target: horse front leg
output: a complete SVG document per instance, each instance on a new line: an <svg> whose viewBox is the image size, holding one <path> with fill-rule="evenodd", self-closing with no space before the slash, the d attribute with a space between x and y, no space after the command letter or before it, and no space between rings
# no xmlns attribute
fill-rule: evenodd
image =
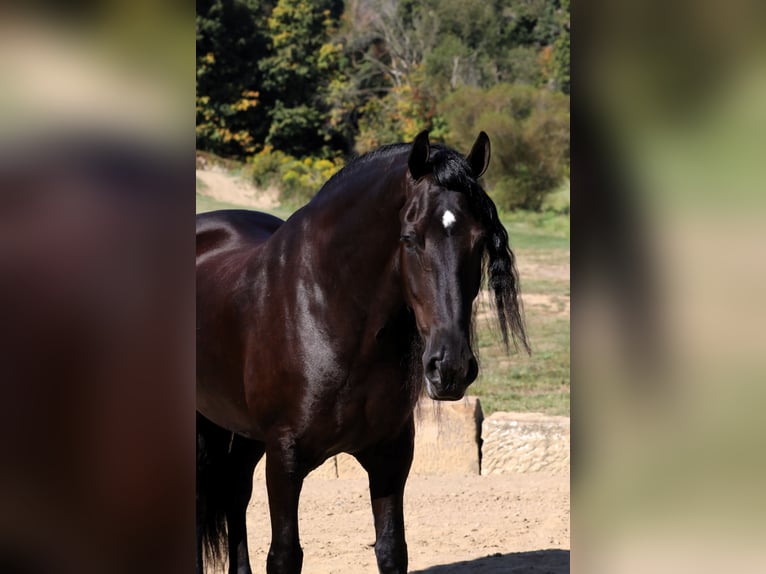
<svg viewBox="0 0 766 574"><path fill-rule="evenodd" d="M298 509L300 493L306 473L300 470L294 448L286 447L276 440L277 444L267 446L266 472L267 486L272 533L272 538L267 560L267 574L299 574L302 568L303 552L300 546L298 527Z"/></svg>
<svg viewBox="0 0 766 574"><path fill-rule="evenodd" d="M379 572L383 574L406 574L408 563L407 547L405 537L403 506L403 496L406 480L412 463L414 439L414 424L411 418L403 432L393 441L373 447L355 455L357 459L368 473L372 508L376 534L375 551Z"/></svg>

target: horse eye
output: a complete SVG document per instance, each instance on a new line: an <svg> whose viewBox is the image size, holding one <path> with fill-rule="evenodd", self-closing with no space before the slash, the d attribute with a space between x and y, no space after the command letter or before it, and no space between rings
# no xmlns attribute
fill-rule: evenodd
<svg viewBox="0 0 766 574"><path fill-rule="evenodd" d="M418 244L418 240L417 236L413 234L405 233L400 236L400 240L407 250L410 251L415 250Z"/></svg>

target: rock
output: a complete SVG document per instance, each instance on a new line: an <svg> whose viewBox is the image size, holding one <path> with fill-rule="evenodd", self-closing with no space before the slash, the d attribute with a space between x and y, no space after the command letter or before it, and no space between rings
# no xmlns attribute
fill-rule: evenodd
<svg viewBox="0 0 766 574"><path fill-rule="evenodd" d="M459 401L451 402L439 402L428 399L421 400L415 414L416 428L414 457L411 475L419 475L480 474L480 455L479 440L483 415L479 399L475 397L467 397Z"/></svg>
<svg viewBox="0 0 766 574"><path fill-rule="evenodd" d="M545 415L533 413L517 413L497 412L484 419L482 427L482 450L481 475L535 472L544 471L550 473L568 472L570 461L570 419L566 417Z"/></svg>

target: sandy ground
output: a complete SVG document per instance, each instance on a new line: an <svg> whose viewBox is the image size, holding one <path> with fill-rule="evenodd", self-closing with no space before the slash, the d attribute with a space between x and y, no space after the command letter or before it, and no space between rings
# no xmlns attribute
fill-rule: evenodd
<svg viewBox="0 0 766 574"><path fill-rule="evenodd" d="M223 168L215 166L209 166L196 170L196 177L205 184L205 188L199 191L204 194L219 200L255 209L272 209L279 205L277 189L271 188L264 190L259 189L236 176L230 174Z"/></svg>
<svg viewBox="0 0 766 574"><path fill-rule="evenodd" d="M411 574L498 574L502 573L559 574L569 572L570 520L569 475L526 474L494 476L410 477L405 496L405 514ZM365 479L310 479L305 484L300 505L300 527L305 574L373 574L377 572L373 548L374 532ZM264 572L270 536L265 483L255 482L252 502L248 509L249 547L254 572Z"/></svg>
<svg viewBox="0 0 766 574"><path fill-rule="evenodd" d="M524 279L529 278L533 278L537 280L570 281L570 272L569 253L567 250L566 255L567 262L555 262L530 256L518 261L517 265L520 277Z"/></svg>
<svg viewBox="0 0 766 574"><path fill-rule="evenodd" d="M530 293L522 292L522 298L526 314L530 313L530 309L548 316L569 317L570 311L570 297L565 295ZM490 293L487 289L480 291L478 305L479 306L475 307L478 320L492 322L495 314L494 307L490 300Z"/></svg>
<svg viewBox="0 0 766 574"><path fill-rule="evenodd" d="M544 313L549 316L569 317L570 313L570 296L529 293L523 293L522 298L526 310L537 307Z"/></svg>

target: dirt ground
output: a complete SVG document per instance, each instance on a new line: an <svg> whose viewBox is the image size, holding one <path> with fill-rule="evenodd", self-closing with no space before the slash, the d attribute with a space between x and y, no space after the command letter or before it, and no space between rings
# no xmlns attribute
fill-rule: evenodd
<svg viewBox="0 0 766 574"><path fill-rule="evenodd" d="M410 574L498 574L502 573L559 574L569 572L570 520L569 475L525 474L492 476L410 477L405 495L405 516L409 553ZM299 515L305 574L373 574L377 572L373 548L374 532L365 479L309 479L304 486ZM248 509L249 547L254 572L264 572L270 536L265 483L255 482L252 501Z"/></svg>
<svg viewBox="0 0 766 574"><path fill-rule="evenodd" d="M227 172L224 168L213 166L208 166L204 168L196 170L196 177L204 183L206 187L202 192L212 198L253 209L273 209L279 205L277 189L272 188L261 190L240 178Z"/></svg>

